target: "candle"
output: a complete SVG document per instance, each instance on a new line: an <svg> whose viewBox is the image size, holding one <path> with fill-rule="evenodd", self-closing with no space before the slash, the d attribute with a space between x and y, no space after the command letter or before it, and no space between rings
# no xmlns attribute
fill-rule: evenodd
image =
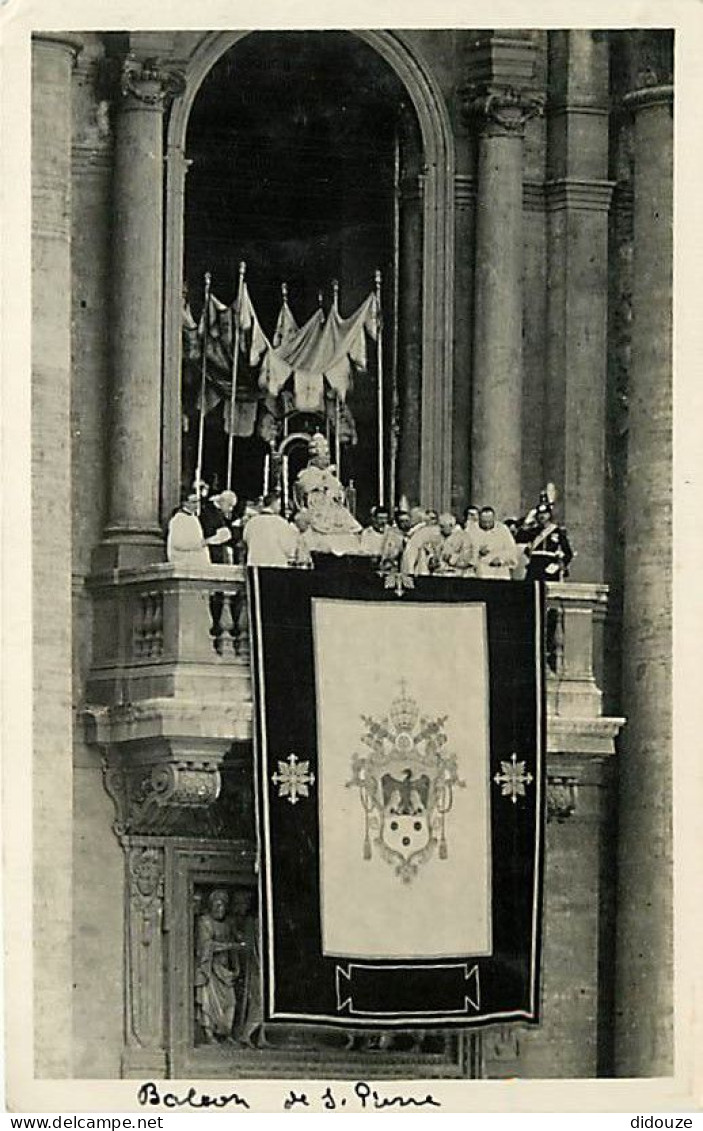
<svg viewBox="0 0 703 1131"><path fill-rule="evenodd" d="M288 457L286 453L282 458L282 472L283 494L284 513L287 518L289 511L289 493L288 470Z"/></svg>

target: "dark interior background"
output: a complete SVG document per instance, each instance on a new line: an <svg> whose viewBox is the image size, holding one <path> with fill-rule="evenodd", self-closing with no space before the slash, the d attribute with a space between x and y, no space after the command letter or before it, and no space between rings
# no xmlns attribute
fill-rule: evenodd
<svg viewBox="0 0 703 1131"><path fill-rule="evenodd" d="M196 317L201 306L204 271L211 271L213 293L228 304L236 295L238 261L246 260L249 291L265 332L272 335L281 300L281 282L288 283L290 304L299 325L315 310L320 289L328 309L333 277L340 281L340 313L348 316L372 289L375 268L383 271L384 367L389 388L394 334L392 326L395 139L400 110L407 97L398 77L373 49L349 32L268 32L250 34L228 51L206 77L195 101L189 123L186 155L193 161L186 180L185 275L191 306ZM375 365L366 377L361 377L349 402L357 424L359 443L343 453L343 478L355 478L361 518L376 499ZM260 494L264 443L255 438L236 440L235 488L243 499ZM210 477L224 467L226 444L217 410L208 423L205 468Z"/></svg>

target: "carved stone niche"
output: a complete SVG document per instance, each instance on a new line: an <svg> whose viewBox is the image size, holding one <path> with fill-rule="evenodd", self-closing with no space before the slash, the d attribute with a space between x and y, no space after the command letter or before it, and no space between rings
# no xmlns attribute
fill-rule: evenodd
<svg viewBox="0 0 703 1131"><path fill-rule="evenodd" d="M166 843L166 897L164 920L168 933L166 972L169 1008L165 1047L168 1076L186 1079L324 1077L349 1078L461 1078L474 1074L474 1041L470 1035L442 1032L389 1032L347 1031L316 1025L263 1025L260 992L258 902L254 870L254 852L241 843L180 841ZM217 942L220 946L217 961L219 978L212 978Z"/></svg>

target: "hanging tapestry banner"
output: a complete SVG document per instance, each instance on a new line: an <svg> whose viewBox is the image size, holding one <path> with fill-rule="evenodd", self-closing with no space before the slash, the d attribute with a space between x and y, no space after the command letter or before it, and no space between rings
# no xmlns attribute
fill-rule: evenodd
<svg viewBox="0 0 703 1131"><path fill-rule="evenodd" d="M543 594L539 584L422 577L399 597L372 571L340 561L331 568L306 571L275 569L249 571L253 658L264 1004L267 1022L325 1022L368 1027L467 1026L510 1020L538 1022L544 778Z"/></svg>

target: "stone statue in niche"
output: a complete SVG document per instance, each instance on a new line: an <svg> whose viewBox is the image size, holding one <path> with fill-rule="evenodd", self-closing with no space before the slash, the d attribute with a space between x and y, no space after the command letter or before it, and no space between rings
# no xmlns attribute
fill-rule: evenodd
<svg viewBox="0 0 703 1131"><path fill-rule="evenodd" d="M263 1011L261 993L260 962L258 928L251 890L244 888L237 888L233 896L233 908L236 934L243 948L240 960L240 981L238 987L238 996L239 1004L235 1029L236 1040L249 1047L264 1047L266 1043L263 1027Z"/></svg>
<svg viewBox="0 0 703 1131"><path fill-rule="evenodd" d="M211 1044L223 1041L232 1041L237 1002L236 984L241 972L241 953L246 947L237 934L234 920L230 912L230 895L225 889L217 888L210 892L205 910L197 916L195 923L196 948L195 985L196 1019L205 1042Z"/></svg>

